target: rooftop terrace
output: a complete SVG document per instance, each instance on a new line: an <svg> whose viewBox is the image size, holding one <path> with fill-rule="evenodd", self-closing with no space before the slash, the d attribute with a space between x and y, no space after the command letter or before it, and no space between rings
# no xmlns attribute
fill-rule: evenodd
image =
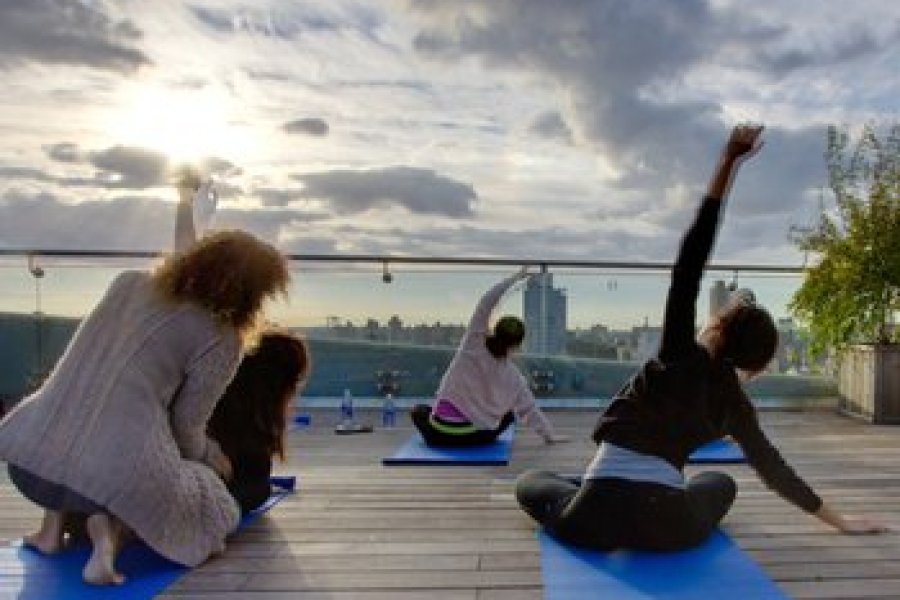
<svg viewBox="0 0 900 600"><path fill-rule="evenodd" d="M514 476L533 466L574 473L583 469L595 450L588 436L600 402L609 397L638 363L572 354L523 356L521 368L554 371L556 388L538 399L573 443L548 447L527 430L517 434L508 467L383 467L380 462L409 436L412 428L403 413L397 428L356 436L335 436L341 390L351 388L363 416L377 404L377 370L403 370L397 405L402 407L431 394L453 351L452 345L425 347L396 339L383 341L331 338L310 339L316 366L300 401L312 415L312 426L291 433L289 459L280 472L299 476L299 489L233 538L225 554L188 573L165 592L164 598L290 598L332 600L475 600L529 600L543 597L540 558L533 522L519 510L512 495ZM834 381L825 375L769 374L748 389L755 402L764 408L762 422L789 462L821 493L849 513L866 513L893 521L900 489L900 429L874 426L837 415ZM789 595L798 598L900 598L900 533L867 538L840 536L768 492L746 465L720 467L737 477L741 494L723 526ZM345 267L323 257L294 257L293 268L302 271L290 293L304 315L325 321L348 295L364 299L365 310L382 319L397 312L405 323L465 323L473 302L486 288L514 266L512 262L459 260L459 264L392 264L396 277L390 286L380 282L385 260L373 257L344 257ZM115 254L123 264L79 253L71 257L38 252L44 268L39 278L27 270L28 252L8 252L1 264L7 294L0 309L7 344L0 344L8 390L14 398L36 365L48 368L64 347L78 317L94 303L113 275L124 266L145 267L149 257ZM666 265L584 264L536 265L555 269L556 284L567 288L570 315L589 314L601 320L620 313L632 323L658 320L658 306L667 286ZM749 266L720 266L718 275L754 289L779 316L798 271ZM40 510L21 497L6 479L5 468L0 476L0 541L10 543L29 531L39 519ZM17 565L0 563L0 596L15 593ZM515 291L500 310L519 312ZM712 298L705 290L700 299L700 319ZM286 325L295 325L283 306L276 311ZM407 300L420 297L426 313ZM449 317L429 311L447 309ZM428 293L442 298L436 305Z"/></svg>
<svg viewBox="0 0 900 600"><path fill-rule="evenodd" d="M188 573L165 592L163 599L289 598L327 600L529 600L543 597L540 560L533 522L518 509L512 494L514 476L526 468L540 467L571 472L581 470L594 450L588 434L595 412L584 410L549 410L551 419L576 441L548 448L528 430L517 433L508 467L384 467L379 462L412 432L404 417L396 428L357 436L337 436L331 431L338 417L334 409L313 409L311 426L291 433L289 460L279 471L299 476L299 492L279 503L262 518L239 532L231 541L225 554ZM900 598L900 532L874 537L843 536L802 514L767 490L745 465L718 467L737 477L740 496L722 526L792 598ZM870 425L823 410L762 412L763 425L790 463L821 493L849 513L864 513L896 522L900 495L900 429ZM17 493L4 476L0 483L0 538L5 544L22 536L36 523L40 512ZM15 565L0 565L0 573L14 573Z"/></svg>

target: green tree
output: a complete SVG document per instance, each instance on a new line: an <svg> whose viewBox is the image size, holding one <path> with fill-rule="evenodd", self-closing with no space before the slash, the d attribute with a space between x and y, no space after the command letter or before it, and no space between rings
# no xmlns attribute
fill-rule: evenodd
<svg viewBox="0 0 900 600"><path fill-rule="evenodd" d="M875 125L867 124L855 139L846 128L828 127L826 156L830 188L835 202L834 210L822 212L816 227L805 231L793 229L797 246L819 258L818 262L806 271L804 281L791 300L790 310L809 327L813 351L818 354L828 347L839 348L855 343L888 343L897 341L900 333L895 325L900 306L900 124L894 124L880 135Z"/></svg>

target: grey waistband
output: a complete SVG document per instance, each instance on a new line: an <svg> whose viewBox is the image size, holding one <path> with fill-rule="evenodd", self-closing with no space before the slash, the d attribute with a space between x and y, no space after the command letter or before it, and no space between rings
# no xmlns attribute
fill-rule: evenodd
<svg viewBox="0 0 900 600"><path fill-rule="evenodd" d="M631 480L657 483L681 489L686 488L683 474L666 460L656 456L641 453L606 442L602 442L585 473L585 479L596 479L606 477L613 477Z"/></svg>

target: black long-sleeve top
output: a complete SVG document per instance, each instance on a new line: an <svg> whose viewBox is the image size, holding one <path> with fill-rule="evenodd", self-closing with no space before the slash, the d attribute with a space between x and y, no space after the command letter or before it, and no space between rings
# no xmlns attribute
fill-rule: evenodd
<svg viewBox="0 0 900 600"><path fill-rule="evenodd" d="M270 478L272 470L272 458L270 453L263 451L237 453L233 456L229 455L233 469L233 477L227 484L229 490L242 509L244 513L252 511L262 505L269 497L271 493L271 487Z"/></svg>
<svg viewBox="0 0 900 600"><path fill-rule="evenodd" d="M765 483L784 498L807 512L816 512L823 503L815 492L795 473L769 441L760 427L755 409L744 392L732 366L712 359L706 349L697 343L695 333L696 302L705 265L711 252L717 229L721 202L713 198L705 198L692 225L684 236L673 270L665 310L661 344L657 357L648 361L616 395L594 428L593 439L598 443L605 441L639 452L664 458L681 471L693 450L703 444L730 434L742 448L749 463Z"/></svg>

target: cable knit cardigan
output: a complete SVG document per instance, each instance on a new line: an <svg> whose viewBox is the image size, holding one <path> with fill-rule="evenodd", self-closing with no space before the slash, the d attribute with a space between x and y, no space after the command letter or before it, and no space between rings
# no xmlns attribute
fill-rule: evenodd
<svg viewBox="0 0 900 600"><path fill-rule="evenodd" d="M17 405L0 424L0 457L50 481L60 483L107 508L157 552L183 565L195 566L224 548L225 536L237 528L239 508L218 475L208 465L221 450L205 433L207 420L240 361L240 343L236 332L216 325L207 312L193 305L165 303L153 290L149 274L137 270L120 273L92 313L84 320L43 388Z"/></svg>

